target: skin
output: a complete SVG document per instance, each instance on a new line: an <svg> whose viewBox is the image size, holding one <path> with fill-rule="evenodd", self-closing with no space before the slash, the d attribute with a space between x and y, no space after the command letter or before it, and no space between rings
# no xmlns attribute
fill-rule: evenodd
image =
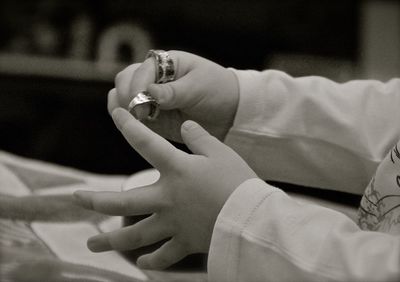
<svg viewBox="0 0 400 282"><path fill-rule="evenodd" d="M115 80L115 88L110 91L108 97L108 110L117 126L131 146L153 166L160 171L161 177L155 184L122 192L101 192L79 191L74 194L78 203L86 208L110 215L130 216L152 214L133 225L93 237L88 240L88 248L96 252L111 250L131 250L167 239L166 243L152 253L139 257L137 263L141 268L162 269L167 268L191 253L208 252L214 225L219 212L230 195L240 184L256 175L242 159L231 149L219 141L224 139L233 123L239 100L239 89L237 79L233 72L215 63L192 54L178 51L168 51L174 62L176 73L174 81L163 84L155 84L155 63L153 58L149 58L141 64L134 64L119 73ZM146 120L149 110L148 106L137 106L131 114L126 111L131 100L144 89L159 102L161 111L159 117L153 121ZM194 154L186 153L176 148L164 138L185 143Z"/></svg>
<svg viewBox="0 0 400 282"><path fill-rule="evenodd" d="M239 88L237 78L233 72L209 60L189 53L178 51L168 51L170 56L174 62L176 73L174 81L163 84L155 84L155 65L154 58L148 58L143 63L130 65L115 77L115 88L109 92L108 107L110 114L117 106L127 109L130 102L138 92L146 90L159 102L161 111L159 118L155 121L142 120L147 116L149 110L148 106L137 106L135 115L154 131L166 138L175 141L182 142L180 131L181 124L186 120L192 120L197 122L219 140L223 140L233 123L239 100Z"/></svg>
<svg viewBox="0 0 400 282"><path fill-rule="evenodd" d="M17 197L6 195L0 195L0 218L4 218L16 220L31 221L62 222L68 222L80 220L89 220L99 222L105 219L105 217L93 212L86 210L81 207L76 205L76 203L71 195L33 195Z"/></svg>
<svg viewBox="0 0 400 282"><path fill-rule="evenodd" d="M88 248L95 252L111 250L123 250L134 249L157 242L166 238L170 238L166 243L152 253L144 255L138 258L137 263L139 267L152 269L164 269L177 262L191 253L208 252L214 225L219 212L230 195L241 183L256 176L249 166L230 148L211 135L196 122L188 120L183 123L181 129L181 139L194 154L189 154L180 150L136 119L124 109L116 108L112 110L112 118L118 128L132 147L160 172L160 179L154 184L122 192L101 192L79 191L74 193L78 203L84 207L104 214L128 216L147 214L153 215L133 225L110 232L97 235L88 240Z"/></svg>

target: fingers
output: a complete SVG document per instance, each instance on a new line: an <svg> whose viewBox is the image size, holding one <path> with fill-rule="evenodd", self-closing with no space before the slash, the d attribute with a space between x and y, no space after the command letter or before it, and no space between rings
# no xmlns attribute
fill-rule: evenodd
<svg viewBox="0 0 400 282"><path fill-rule="evenodd" d="M181 243L180 243L175 239L173 238L167 242L158 249L152 253L144 255L138 258L137 265L142 268L149 269L164 269L176 263L188 255L188 253Z"/></svg>
<svg viewBox="0 0 400 282"><path fill-rule="evenodd" d="M183 154L183 152L177 149L169 142L151 130L139 121L137 120L125 110L121 108L117 108L112 113L112 117L116 125L129 143L140 155L161 172L168 169L168 170L175 165L179 154Z"/></svg>
<svg viewBox="0 0 400 282"><path fill-rule="evenodd" d="M142 65L140 64L132 64L117 74L115 78L115 85L116 91L118 94L118 101L120 106L126 108L127 108L129 103L132 99L134 95L130 93L131 81L134 76L135 76L136 70Z"/></svg>
<svg viewBox="0 0 400 282"><path fill-rule="evenodd" d="M88 209L94 210L101 213L111 215L138 215L149 214L158 211L162 205L162 199L160 199L159 188L155 185L151 185L147 186L139 187L126 191L120 192L104 192L82 191L73 192L78 204Z"/></svg>
<svg viewBox="0 0 400 282"><path fill-rule="evenodd" d="M154 57L149 57L151 58L146 59L140 67L136 69L134 75L130 81L130 86L129 101L133 99L136 94L144 90L148 90L152 94L149 89L149 85L155 85L156 79L156 63ZM178 81L187 73L194 67L194 63L195 57L187 53L178 51L168 51L170 58L173 60L175 72L175 81Z"/></svg>
<svg viewBox="0 0 400 282"><path fill-rule="evenodd" d="M193 121L187 120L182 124L181 128L181 132L182 138L184 142L193 153L206 156L208 157L213 156L217 156L221 154L221 152L225 152L227 150L227 146L225 145L216 138L212 136L204 129L200 125Z"/></svg>
<svg viewBox="0 0 400 282"><path fill-rule="evenodd" d="M118 96L116 88L114 88L109 91L108 96L108 101L107 108L110 115L111 115L113 110L121 106L119 103ZM150 111L150 106L146 104L142 105L139 105L135 107L133 111L130 112L138 119L143 120L149 115Z"/></svg>
<svg viewBox="0 0 400 282"><path fill-rule="evenodd" d="M160 221L157 215L154 214L149 217L142 220L131 226L125 227L112 232L103 233L90 238L87 243L89 249L94 252L100 252L112 250L131 250L150 245L172 236L173 233L169 225Z"/></svg>
<svg viewBox="0 0 400 282"><path fill-rule="evenodd" d="M151 96L155 98L160 105L162 109L168 110L173 109L179 109L183 108L188 107L198 102L201 97L195 95L196 91L194 91L193 86L193 75L190 73L177 80L168 83L162 84L150 84L147 89Z"/></svg>
<svg viewBox="0 0 400 282"><path fill-rule="evenodd" d="M156 72L155 63L153 58L149 58L145 60L135 72L134 75L130 81L129 89L129 93L128 94L127 93L128 103L140 92L147 90L148 85L151 84L155 83L156 77Z"/></svg>
<svg viewBox="0 0 400 282"><path fill-rule="evenodd" d="M121 71L116 77L115 82L119 105L124 108L127 108L131 100L140 92L147 90L155 97L164 109L178 108L192 100L182 94L187 94L186 86L192 85L191 80L187 78L183 80L191 72L199 58L188 53L177 51L169 51L168 53L174 62L175 70L175 82L164 84L155 84L156 76L156 66L154 58L148 58L141 64L134 64ZM175 92L177 93L175 98Z"/></svg>

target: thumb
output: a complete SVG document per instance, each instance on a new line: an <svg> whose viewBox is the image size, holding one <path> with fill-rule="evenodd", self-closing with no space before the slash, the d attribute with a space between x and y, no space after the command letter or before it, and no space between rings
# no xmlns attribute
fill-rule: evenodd
<svg viewBox="0 0 400 282"><path fill-rule="evenodd" d="M182 124L181 128L181 132L182 138L184 142L193 153L210 157L211 156L216 156L222 152L226 151L227 146L218 140L218 139L211 135L203 128L197 123L191 120L187 120Z"/></svg>
<svg viewBox="0 0 400 282"><path fill-rule="evenodd" d="M163 84L150 84L147 88L147 90L154 99L159 103L161 108L165 110L180 109L188 106L193 103L196 97L195 97L193 89L193 81L189 79L190 73L177 80Z"/></svg>

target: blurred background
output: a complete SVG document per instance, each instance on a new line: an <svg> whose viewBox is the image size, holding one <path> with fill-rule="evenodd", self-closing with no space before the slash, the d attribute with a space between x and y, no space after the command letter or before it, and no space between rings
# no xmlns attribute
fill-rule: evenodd
<svg viewBox="0 0 400 282"><path fill-rule="evenodd" d="M400 1L396 0L236 0L169 1L151 0L140 1L130 0L0 0L0 150L94 172L126 174L149 167L147 163L130 148L114 126L106 111L106 98L108 90L112 88L115 74L129 64L142 61L148 49L178 49L196 53L227 67L261 70L267 68L283 70L294 76L319 75L341 82L353 79L373 78L383 80L400 75Z"/></svg>

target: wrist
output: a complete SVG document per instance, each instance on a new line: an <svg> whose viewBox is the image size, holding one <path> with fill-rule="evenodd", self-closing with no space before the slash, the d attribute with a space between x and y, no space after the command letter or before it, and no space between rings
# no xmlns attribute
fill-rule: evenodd
<svg viewBox="0 0 400 282"><path fill-rule="evenodd" d="M227 102L224 102L225 106L226 116L225 128L223 129L221 141L224 142L229 130L233 127L236 115L238 110L239 104L239 81L237 76L232 68L225 68L226 72L227 81L229 86L227 92L225 93L227 98Z"/></svg>

